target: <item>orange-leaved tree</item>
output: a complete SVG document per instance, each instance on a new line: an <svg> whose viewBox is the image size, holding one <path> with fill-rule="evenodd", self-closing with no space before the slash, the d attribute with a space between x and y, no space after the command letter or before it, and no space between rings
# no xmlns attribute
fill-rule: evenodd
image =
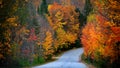
<svg viewBox="0 0 120 68"><path fill-rule="evenodd" d="M111 63L110 64L117 61L120 58L118 58L120 54L119 53L120 43L119 45L120 39L120 27L116 27L116 24L112 22L107 20L106 18L99 14L92 14L88 16L88 21L86 25L83 29L82 31L82 35L81 39L84 49L84 54L87 59L88 57L98 62L102 60L105 62L107 61L107 63Z"/></svg>
<svg viewBox="0 0 120 68"><path fill-rule="evenodd" d="M63 47L62 45L70 43L74 43L78 36L79 30L79 21L78 19L79 13L74 10L76 9L75 6L69 5L61 5L57 3L55 3L48 6L49 15L47 15L47 18L51 26L55 32L55 38L56 36L55 43L55 48L57 49L59 47ZM59 46L60 45L62 46Z"/></svg>

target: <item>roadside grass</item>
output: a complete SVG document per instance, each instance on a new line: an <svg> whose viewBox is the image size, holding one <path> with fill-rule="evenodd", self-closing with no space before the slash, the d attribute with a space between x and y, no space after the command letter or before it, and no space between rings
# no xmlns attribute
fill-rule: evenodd
<svg viewBox="0 0 120 68"><path fill-rule="evenodd" d="M82 53L81 59L81 63L82 62L88 66L90 68L120 68L119 63L119 61L117 60L114 62L110 63L109 58L104 59L100 58L98 59L100 60L94 60L89 57L85 57Z"/></svg>

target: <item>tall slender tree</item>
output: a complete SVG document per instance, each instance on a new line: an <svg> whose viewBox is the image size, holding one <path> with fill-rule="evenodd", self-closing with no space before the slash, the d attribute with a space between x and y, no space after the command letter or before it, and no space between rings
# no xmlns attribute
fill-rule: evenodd
<svg viewBox="0 0 120 68"><path fill-rule="evenodd" d="M48 9L48 5L46 1L47 0L42 0L42 2L38 9L38 13L41 15L47 14L48 12L47 7Z"/></svg>
<svg viewBox="0 0 120 68"><path fill-rule="evenodd" d="M89 14L92 10L92 5L90 0L86 0L85 3L84 9L83 13L84 11L84 16L88 16Z"/></svg>

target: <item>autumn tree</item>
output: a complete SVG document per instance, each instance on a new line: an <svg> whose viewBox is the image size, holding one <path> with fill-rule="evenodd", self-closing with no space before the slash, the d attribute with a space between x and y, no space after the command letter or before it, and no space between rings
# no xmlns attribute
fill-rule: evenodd
<svg viewBox="0 0 120 68"><path fill-rule="evenodd" d="M65 5L60 5L56 3L53 4L48 6L49 15L47 15L47 18L50 24L53 29L54 31L55 29L55 35L56 33L55 38L56 36L55 45L54 44L55 48L58 48L60 44L61 46L59 47L64 47L61 45L69 43L74 43L78 36L79 30L79 19L78 21L79 12L78 14L75 10L75 7L71 5L67 5L63 6Z"/></svg>
<svg viewBox="0 0 120 68"><path fill-rule="evenodd" d="M47 31L46 34L45 40L44 41L42 45L43 45L44 54L43 52L44 56L45 60L46 59L50 57L53 53L54 52L53 49L53 45L52 47L53 43L53 40L52 35L50 31Z"/></svg>
<svg viewBox="0 0 120 68"><path fill-rule="evenodd" d="M99 14L93 14L88 16L88 21L86 25L83 29L82 31L82 35L81 39L84 49L84 54L86 58L91 58L92 60L97 62L98 65L100 61L103 61L103 62L102 62L101 62L100 67L104 65L104 66L110 67L110 66L108 66L106 65L109 64L111 64L111 66L112 67L116 67L118 65L119 49L120 33L119 35L120 31L119 32L120 28L120 27L116 27L115 25L116 24L108 20L103 16ZM105 62L106 62L108 64L105 64L106 63L102 63ZM90 59L89 61L91 61ZM117 30L119 31L116 31Z"/></svg>
<svg viewBox="0 0 120 68"><path fill-rule="evenodd" d="M119 13L120 8L119 10L120 5L119 7L120 1L116 0L103 0L99 1L97 0L93 2L95 12L106 18L109 22L110 23L115 25L110 27L112 32L111 36L109 38L109 44L106 45L110 45L109 48L109 50L113 50L115 53L111 53L114 54L114 59L113 57L112 60L115 60L113 62L114 66L118 66L119 65L119 61L118 57L120 56L118 52L119 52L119 44L120 46L119 41L120 43L119 38L120 37L119 34L115 34L120 32L119 31L120 24L119 25L120 19L120 14L119 16L120 11ZM112 51L107 51L106 49L107 53L109 52L109 56L110 56L110 52ZM114 39L114 41L110 41L110 39L113 40ZM99 18L101 21L100 17ZM115 56L116 56L116 60L115 57ZM117 29L118 31L116 31ZM113 36L114 38L112 38ZM107 55L106 53L105 55ZM112 55L111 56L112 58ZM116 53L116 55L115 54Z"/></svg>

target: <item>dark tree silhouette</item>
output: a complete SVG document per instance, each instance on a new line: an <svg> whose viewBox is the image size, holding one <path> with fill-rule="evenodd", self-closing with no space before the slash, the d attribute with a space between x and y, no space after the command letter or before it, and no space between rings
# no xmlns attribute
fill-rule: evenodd
<svg viewBox="0 0 120 68"><path fill-rule="evenodd" d="M48 5L46 1L47 0L42 0L42 2L39 8L38 7L38 12L40 15L44 15L44 14L48 13L47 7L48 9Z"/></svg>

